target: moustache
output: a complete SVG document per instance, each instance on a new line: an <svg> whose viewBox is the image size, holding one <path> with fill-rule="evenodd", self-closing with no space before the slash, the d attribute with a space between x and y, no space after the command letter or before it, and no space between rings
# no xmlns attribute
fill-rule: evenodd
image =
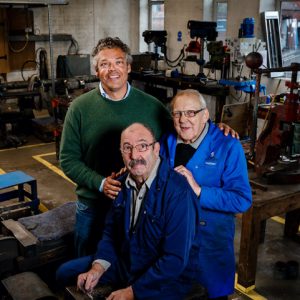
<svg viewBox="0 0 300 300"><path fill-rule="evenodd" d="M145 165L146 165L146 161L143 159L134 159L129 162L129 167L133 168L134 166L138 164Z"/></svg>

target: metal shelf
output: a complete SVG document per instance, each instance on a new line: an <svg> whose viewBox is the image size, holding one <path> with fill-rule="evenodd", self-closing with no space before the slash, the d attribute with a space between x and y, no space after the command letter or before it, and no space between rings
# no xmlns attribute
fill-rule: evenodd
<svg viewBox="0 0 300 300"><path fill-rule="evenodd" d="M47 34L42 34L38 35L28 35L28 41L38 42L45 41L49 41L49 35ZM68 41L72 40L72 35L70 34L53 34L52 37L53 41ZM25 35L13 35L9 36L9 41L11 42L15 42L26 41L26 39Z"/></svg>
<svg viewBox="0 0 300 300"><path fill-rule="evenodd" d="M63 5L68 4L69 1L65 0L26 0L0 0L0 4L20 5L58 5Z"/></svg>

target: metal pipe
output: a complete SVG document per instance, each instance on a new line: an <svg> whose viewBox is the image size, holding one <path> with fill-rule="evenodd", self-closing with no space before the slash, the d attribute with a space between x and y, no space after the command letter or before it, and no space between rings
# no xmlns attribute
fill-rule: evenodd
<svg viewBox="0 0 300 300"><path fill-rule="evenodd" d="M95 75L87 75L85 76L81 76L77 78L62 78L56 79L54 80L55 86L56 87L58 87L64 85L68 88L73 89L77 89L82 88L82 86L86 83L98 82L99 78ZM28 82L24 81L14 81L10 82L6 82L0 83L0 91L5 91L9 89L24 89L28 88ZM36 88L41 86L48 87L52 85L52 80L50 79L46 79L48 80L39 80L35 82L34 83L33 87Z"/></svg>
<svg viewBox="0 0 300 300"><path fill-rule="evenodd" d="M257 74L266 74L274 72L281 72L296 71L300 71L300 64L298 63L293 63L289 66L285 67L272 68L264 69L254 69L253 71Z"/></svg>
<svg viewBox="0 0 300 300"><path fill-rule="evenodd" d="M36 96L40 95L40 92L38 91L19 91L17 92L12 92L4 93L0 93L0 98L3 99L8 98L12 98L28 96Z"/></svg>
<svg viewBox="0 0 300 300"><path fill-rule="evenodd" d="M51 73L52 93L52 97L55 97L55 85L54 70L54 66L53 49L53 45L52 26L52 8L51 4L48 4L48 20L49 38L50 57Z"/></svg>
<svg viewBox="0 0 300 300"><path fill-rule="evenodd" d="M250 152L252 158L254 156L255 146L257 135L257 115L259 99L260 87L261 75L262 74L258 73L256 75L256 82L254 98L253 109L253 114L252 118L253 122L251 136L251 147Z"/></svg>

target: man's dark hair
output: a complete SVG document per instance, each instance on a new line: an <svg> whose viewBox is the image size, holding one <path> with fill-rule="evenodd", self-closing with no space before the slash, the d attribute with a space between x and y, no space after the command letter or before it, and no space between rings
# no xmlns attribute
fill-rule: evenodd
<svg viewBox="0 0 300 300"><path fill-rule="evenodd" d="M128 64L131 64L132 62L132 58L130 48L123 42L117 37L113 38L111 37L107 37L103 39L101 39L99 40L97 45L96 46L93 50L92 55L94 58L94 64L97 72L97 56L100 51L104 49L112 49L117 48L122 50L126 55L126 60Z"/></svg>

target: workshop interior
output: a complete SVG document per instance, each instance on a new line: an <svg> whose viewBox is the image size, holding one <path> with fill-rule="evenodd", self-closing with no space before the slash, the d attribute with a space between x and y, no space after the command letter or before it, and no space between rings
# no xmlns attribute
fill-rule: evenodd
<svg viewBox="0 0 300 300"><path fill-rule="evenodd" d="M212 121L226 123L238 132L245 154L254 201L251 211L238 216L235 243L236 253L236 279L235 294L229 299L300 299L300 231L300 92L300 1L262 0L166 0L162 1L146 0L64 0L10 1L0 0L0 282L0 299L86 299L68 295L56 294L54 275L57 266L72 257L73 233L75 218L75 185L62 172L59 165L59 150L65 115L75 98L99 86L99 81L93 65L92 50L100 38L118 36L130 46L133 58L129 80L132 85L156 97L167 107L177 91L190 88L198 90L205 96Z"/></svg>

